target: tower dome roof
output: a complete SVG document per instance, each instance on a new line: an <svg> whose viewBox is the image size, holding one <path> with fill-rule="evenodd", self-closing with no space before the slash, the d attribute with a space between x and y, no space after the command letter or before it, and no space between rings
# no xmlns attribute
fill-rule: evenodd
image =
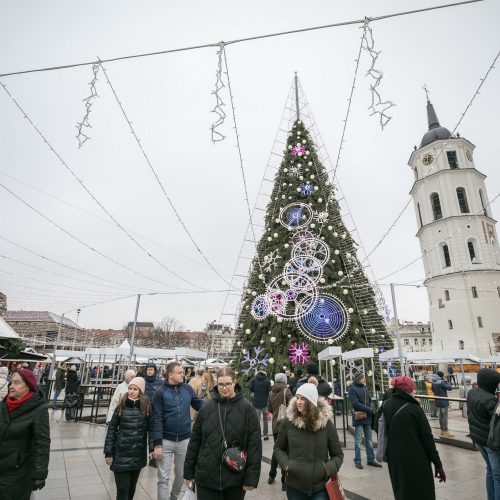
<svg viewBox="0 0 500 500"><path fill-rule="evenodd" d="M432 103L429 100L427 103L427 109L428 125L429 129L424 135L421 141L420 147L425 146L437 140L449 139L451 135L450 131L446 128L441 126L438 119Z"/></svg>

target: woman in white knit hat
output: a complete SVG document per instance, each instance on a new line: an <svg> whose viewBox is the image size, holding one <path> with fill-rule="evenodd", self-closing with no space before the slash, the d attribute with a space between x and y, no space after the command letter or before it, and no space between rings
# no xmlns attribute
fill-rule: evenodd
<svg viewBox="0 0 500 500"><path fill-rule="evenodd" d="M122 399L114 411L112 418L108 426L104 449L106 463L114 473L117 492L117 500L129 500L133 499L137 483L141 469L147 464L148 451L151 458L153 450L153 419L149 400L145 393L145 380L141 377L136 377L130 380L127 394L123 395Z"/></svg>
<svg viewBox="0 0 500 500"><path fill-rule="evenodd" d="M338 472L343 461L343 454L336 431L332 422L332 410L325 400L319 396L316 386L311 383L305 383L299 387L294 398L290 402L287 409L287 416L281 425L274 449L278 463L286 473L286 491L288 500L328 500L328 495L324 485L330 477Z"/></svg>

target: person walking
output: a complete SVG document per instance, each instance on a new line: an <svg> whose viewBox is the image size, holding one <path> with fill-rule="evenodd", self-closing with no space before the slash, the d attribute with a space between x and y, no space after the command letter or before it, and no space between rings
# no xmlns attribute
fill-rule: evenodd
<svg viewBox="0 0 500 500"><path fill-rule="evenodd" d="M318 382L318 392L320 397L327 398L332 393L332 389L328 383L324 378L319 375L319 367L317 363L310 363L306 366L307 374L299 380L296 385L294 395L300 386L308 382L310 377L315 377Z"/></svg>
<svg viewBox="0 0 500 500"><path fill-rule="evenodd" d="M478 387L471 389L467 396L468 420L470 432L470 436L476 447L480 452L486 464L486 482L487 496L488 500L496 500L500 499L500 451L493 450L487 446L488 442L488 436L490 429L490 422L498 402L496 395L497 386L500 382L500 374L494 370L486 368L481 368L477 375L477 381Z"/></svg>
<svg viewBox="0 0 500 500"><path fill-rule="evenodd" d="M257 413L260 422L262 416L263 424L263 428L262 435L264 436L264 440L268 440L268 414L267 403L268 395L271 389L271 383L267 375L263 366L259 366L256 375L252 378L250 389L253 400L253 405Z"/></svg>
<svg viewBox="0 0 500 500"><path fill-rule="evenodd" d="M205 369L201 368L200 368L196 370L196 373L194 377L193 377L189 380L189 384L193 389L196 393L199 387L203 381L203 374L205 373Z"/></svg>
<svg viewBox="0 0 500 500"><path fill-rule="evenodd" d="M158 377L157 368L155 363L150 362L146 364L145 385L145 392L152 407L153 407L155 391L163 384L163 380ZM150 459L148 465L152 467L157 467L156 460L153 455Z"/></svg>
<svg viewBox="0 0 500 500"><path fill-rule="evenodd" d="M341 386L340 375L339 378L335 379L333 389L333 394L338 397L342 397L342 388ZM343 412L344 401L340 399L335 399L335 403L336 415L341 415Z"/></svg>
<svg viewBox="0 0 500 500"><path fill-rule="evenodd" d="M343 462L343 453L332 420L332 410L323 397L318 396L317 388L312 384L306 383L299 387L294 398L290 402L287 409L286 416L281 425L274 449L278 463L286 474L286 491L288 500L329 500L325 485L332 475L337 474Z"/></svg>
<svg viewBox="0 0 500 500"><path fill-rule="evenodd" d="M435 468L435 477L439 477L439 482L446 481L446 476L437 450L429 423L425 414L419 403L413 396L415 392L415 383L410 377L403 375L391 379L392 388L390 397L383 404L383 412L387 442L386 453L390 478L395 500L435 500L435 486L431 463Z"/></svg>
<svg viewBox="0 0 500 500"><path fill-rule="evenodd" d="M153 449L153 422L151 406L145 392L145 382L143 377L137 377L130 380L126 394L122 396L119 406L115 408L112 418L108 426L105 440L104 451L106 463L114 474L117 493L116 500L133 500L138 479L142 468L147 464L148 450L152 455Z"/></svg>
<svg viewBox="0 0 500 500"><path fill-rule="evenodd" d="M8 368L5 366L1 366L0 369L0 401L4 399L7 396L9 388L8 385L9 384L8 377Z"/></svg>
<svg viewBox="0 0 500 500"><path fill-rule="evenodd" d="M0 497L16 500L29 500L32 492L43 488L48 474L48 468L50 453L50 434L48 410L44 392L37 385L36 378L31 370L22 369L13 375L8 394L0 403Z"/></svg>
<svg viewBox="0 0 500 500"><path fill-rule="evenodd" d="M441 437L454 437L453 433L449 432L448 427L448 415L449 401L444 399L436 399L436 406L438 410L439 418L439 423L441 431ZM437 377L436 381L432 383L432 389L435 395L441 397L448 397L448 391L453 389L452 385L448 383L444 380L444 374L441 370L436 372Z"/></svg>
<svg viewBox="0 0 500 500"><path fill-rule="evenodd" d="M60 394L65 387L65 383L66 365L62 362L57 369L55 374L54 391L54 395L51 408L55 411L57 408L57 400Z"/></svg>
<svg viewBox="0 0 500 500"><path fill-rule="evenodd" d="M354 381L350 386L348 390L348 396L353 410L352 415L352 424L355 430L355 449L354 462L357 469L364 469L361 460L361 446L362 436L364 435L365 444L368 466L383 467L380 463L376 461L372 443L372 421L374 409L371 396L365 384L366 380L363 372L360 372L355 375Z"/></svg>
<svg viewBox="0 0 500 500"><path fill-rule="evenodd" d="M128 387L131 380L136 377L136 372L131 369L125 372L124 377L124 381L117 386L114 392L109 406L107 415L106 420L106 424L109 424L116 408L119 404L123 396L128 393Z"/></svg>
<svg viewBox="0 0 500 500"><path fill-rule="evenodd" d="M285 373L277 373L274 378L275 382L270 391L268 397L267 406L272 415L272 429L274 444L278 437L279 429L283 420L277 420L280 416L280 408L282 407L286 408L292 397L291 391L287 388L287 378ZM277 474L278 461L277 463L276 455L273 450L271 461L271 466L268 479L268 484L273 484ZM285 480L285 474L283 470L281 472L281 478L282 490L286 491Z"/></svg>
<svg viewBox="0 0 500 500"><path fill-rule="evenodd" d="M76 394L78 390L79 381L78 376L76 369L76 365L71 365L69 369L67 370L66 375L66 380L65 391L66 395L72 393Z"/></svg>
<svg viewBox="0 0 500 500"><path fill-rule="evenodd" d="M181 364L174 361L167 364L166 371L166 377L162 384L155 392L153 406L154 434L154 457L157 461L158 475L158 483L157 488L158 500L167 500L169 492L169 485L172 463L174 461L174 478L170 495L170 500L177 500L182 484L183 464L191 433L190 406L199 411L203 402L194 392L191 386L183 382L184 374Z"/></svg>
<svg viewBox="0 0 500 500"><path fill-rule="evenodd" d="M198 500L242 500L247 492L258 486L261 466L262 448L259 420L251 403L243 397L243 393L235 381L235 372L229 368L222 368L218 375L217 385L213 392L213 397L202 406L195 421L184 464L184 482L188 485L195 481ZM241 450L234 455L242 470L230 470L223 460L224 453L230 448L232 452L237 447ZM243 452L246 457L246 464L240 459Z"/></svg>
<svg viewBox="0 0 500 500"><path fill-rule="evenodd" d="M425 377L424 382L425 387L427 396L433 398L435 395L432 389L432 384L433 382L432 377L435 377L435 381L439 380L437 376L433 374L431 378L429 375ZM436 401L435 399L429 399L429 407L430 409L429 414L430 418L438 418L437 410Z"/></svg>

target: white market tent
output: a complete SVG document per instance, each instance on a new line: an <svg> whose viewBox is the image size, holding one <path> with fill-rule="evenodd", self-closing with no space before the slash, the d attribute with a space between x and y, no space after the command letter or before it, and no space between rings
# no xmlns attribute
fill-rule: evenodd
<svg viewBox="0 0 500 500"><path fill-rule="evenodd" d="M10 327L4 319L0 317L0 339L18 339L20 338L18 334Z"/></svg>

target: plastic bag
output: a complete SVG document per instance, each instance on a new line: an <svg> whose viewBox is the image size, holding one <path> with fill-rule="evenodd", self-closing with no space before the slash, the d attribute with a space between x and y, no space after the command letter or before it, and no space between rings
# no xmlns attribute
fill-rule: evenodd
<svg viewBox="0 0 500 500"><path fill-rule="evenodd" d="M194 484L192 483L191 482L189 486L186 490L183 497L182 496L182 500L196 500L196 494L194 490Z"/></svg>

